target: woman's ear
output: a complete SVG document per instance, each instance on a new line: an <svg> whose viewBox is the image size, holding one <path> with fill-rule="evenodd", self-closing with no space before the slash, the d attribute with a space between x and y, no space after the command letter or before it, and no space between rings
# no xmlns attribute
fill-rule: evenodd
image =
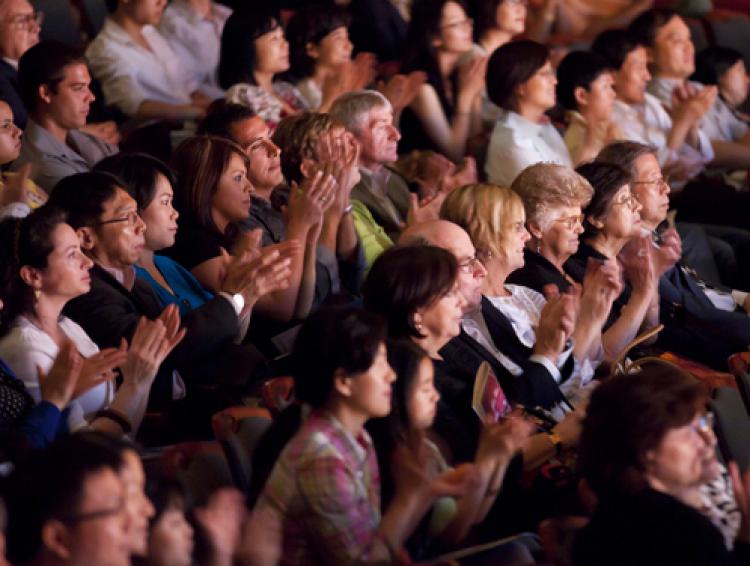
<svg viewBox="0 0 750 566"><path fill-rule="evenodd" d="M529 220L526 224L528 230L532 237L538 240L542 240L543 233L539 225L534 221Z"/></svg>
<svg viewBox="0 0 750 566"><path fill-rule="evenodd" d="M342 369L340 368L335 370L333 378L333 388L336 393L345 398L349 398L352 394L351 382L352 378Z"/></svg>
<svg viewBox="0 0 750 566"><path fill-rule="evenodd" d="M579 86L574 89L573 93L576 104L580 111L584 109L588 106L589 102L590 94L584 87Z"/></svg>
<svg viewBox="0 0 750 566"><path fill-rule="evenodd" d="M300 165L300 172L304 178L309 178L314 172L315 163L312 159L308 158L303 158L303 159Z"/></svg>
<svg viewBox="0 0 750 566"><path fill-rule="evenodd" d="M310 58L314 60L319 57L319 53L318 46L312 42L308 42L305 46L306 53Z"/></svg>
<svg viewBox="0 0 750 566"><path fill-rule="evenodd" d="M600 218L593 216L589 215L585 217L589 224L595 228L599 230L600 230L604 227L604 223Z"/></svg>
<svg viewBox="0 0 750 566"><path fill-rule="evenodd" d="M23 265L19 271L19 275L26 285L36 290L41 290L42 284L42 278L41 273L38 269L31 267L27 265Z"/></svg>

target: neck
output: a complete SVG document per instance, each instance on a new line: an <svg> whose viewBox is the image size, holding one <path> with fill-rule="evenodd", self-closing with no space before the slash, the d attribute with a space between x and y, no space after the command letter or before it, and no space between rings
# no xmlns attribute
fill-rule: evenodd
<svg viewBox="0 0 750 566"><path fill-rule="evenodd" d="M428 355L432 359L442 359L442 357L439 353L440 349L449 341L440 337L427 334L424 338L415 338L414 340Z"/></svg>
<svg viewBox="0 0 750 566"><path fill-rule="evenodd" d="M337 71L321 65L316 65L311 76L310 77L315 84L320 88L322 88L326 80L331 74Z"/></svg>
<svg viewBox="0 0 750 566"><path fill-rule="evenodd" d="M657 222L649 221L648 219L641 217L641 224L643 228L651 232L655 231L660 223L661 222Z"/></svg>
<svg viewBox="0 0 750 566"><path fill-rule="evenodd" d="M265 187L261 187L257 185L253 184L254 188L254 192L253 196L261 199L265 201L270 201L271 195L275 186Z"/></svg>
<svg viewBox="0 0 750 566"><path fill-rule="evenodd" d="M57 331L60 315L68 299L57 297L52 297L42 294L36 303L31 312L26 315L29 318L42 330L49 335L55 335Z"/></svg>
<svg viewBox="0 0 750 566"><path fill-rule="evenodd" d="M505 282L510 272L504 263L494 258L485 261L485 266L487 270L487 275L484 286L484 295L491 297L507 296L509 294L505 287Z"/></svg>
<svg viewBox="0 0 750 566"><path fill-rule="evenodd" d="M335 397L326 405L325 409L335 417L346 431L353 436L359 435L369 417L354 409L347 404L337 396L333 396Z"/></svg>
<svg viewBox="0 0 750 566"><path fill-rule="evenodd" d="M654 73L654 78L661 79L679 81L677 82L683 83L687 81L687 77L681 76L675 74L669 73Z"/></svg>
<svg viewBox="0 0 750 566"><path fill-rule="evenodd" d="M140 39L143 26L137 22L124 12L124 9L119 8L109 17L125 30L127 34L136 39Z"/></svg>
<svg viewBox="0 0 750 566"><path fill-rule="evenodd" d="M564 272L563 266L565 262L569 259L570 255L568 253L564 256L557 256L542 243L538 252L542 256L551 263L562 273Z"/></svg>
<svg viewBox="0 0 750 566"><path fill-rule="evenodd" d="M542 109L536 105L531 103L520 101L518 105L517 113L523 117L531 122L536 124L540 122L546 111Z"/></svg>
<svg viewBox="0 0 750 566"><path fill-rule="evenodd" d="M187 1L191 8L205 18L210 15L211 9L211 0L187 0Z"/></svg>
<svg viewBox="0 0 750 566"><path fill-rule="evenodd" d="M604 233L600 233L587 241L588 244L608 258L614 258L618 255L629 239L609 236Z"/></svg>
<svg viewBox="0 0 750 566"><path fill-rule="evenodd" d="M141 267L146 269L155 267L154 258L154 251L148 248L149 247L144 247L138 260L137 265Z"/></svg>
<svg viewBox="0 0 750 566"><path fill-rule="evenodd" d="M449 77L455 70L458 64L460 54L440 51L437 56L438 67L443 78Z"/></svg>
<svg viewBox="0 0 750 566"><path fill-rule="evenodd" d="M497 28L493 28L485 32L479 42L488 54L492 54L496 49L510 41L513 36L506 31Z"/></svg>
<svg viewBox="0 0 750 566"><path fill-rule="evenodd" d="M688 505L692 505L694 488L689 487L671 486L667 485L658 478L647 476L647 482L652 489L671 496L679 500Z"/></svg>
<svg viewBox="0 0 750 566"><path fill-rule="evenodd" d="M33 116L34 121L38 123L41 127L48 131L53 137L65 145L69 130L61 126L57 123L48 115L41 115L37 114Z"/></svg>
<svg viewBox="0 0 750 566"><path fill-rule="evenodd" d="M262 71L254 70L253 72L255 79L257 83L260 87L268 92L272 92L272 86L274 74Z"/></svg>
<svg viewBox="0 0 750 566"><path fill-rule="evenodd" d="M376 173L380 171L385 166L381 163L369 160L365 158L360 157L359 162L359 167L366 170L371 173Z"/></svg>

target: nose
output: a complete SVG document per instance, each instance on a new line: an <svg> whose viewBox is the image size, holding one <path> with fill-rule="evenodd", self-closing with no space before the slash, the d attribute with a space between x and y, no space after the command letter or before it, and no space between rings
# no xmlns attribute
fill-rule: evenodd
<svg viewBox="0 0 750 566"><path fill-rule="evenodd" d="M277 157L280 153L280 148L270 139L264 140L264 142L267 149L267 153L269 157Z"/></svg>
<svg viewBox="0 0 750 566"><path fill-rule="evenodd" d="M245 181L245 192L251 195L255 194L255 190L254 186L246 176Z"/></svg>
<svg viewBox="0 0 750 566"><path fill-rule="evenodd" d="M488 273L486 268L481 261L475 261L474 266L474 272L473 274L476 279L482 279L486 277Z"/></svg>
<svg viewBox="0 0 750 566"><path fill-rule="evenodd" d="M583 221L579 222L577 222L574 229L574 232L579 235L583 233L584 231Z"/></svg>
<svg viewBox="0 0 750 566"><path fill-rule="evenodd" d="M17 126L13 123L12 125L11 123L12 131L12 137L20 139L23 135L23 131Z"/></svg>
<svg viewBox="0 0 750 566"><path fill-rule="evenodd" d="M82 252L81 251L81 255L83 259L82 266L85 270L89 270L93 267L94 263L91 259Z"/></svg>
<svg viewBox="0 0 750 566"><path fill-rule="evenodd" d="M531 236L527 229L524 226L523 231L522 240L524 243L531 239Z"/></svg>
<svg viewBox="0 0 750 566"><path fill-rule="evenodd" d="M90 103L95 102L96 98L94 94L89 87L88 89L87 87L86 96L86 100Z"/></svg>
<svg viewBox="0 0 750 566"><path fill-rule="evenodd" d="M397 374L389 364L388 369L389 367L386 377L386 382L389 384L394 383L397 378Z"/></svg>
<svg viewBox="0 0 750 566"><path fill-rule="evenodd" d="M399 130L394 125L390 124L389 123L388 138L389 140L393 140L398 141L401 139L401 135Z"/></svg>

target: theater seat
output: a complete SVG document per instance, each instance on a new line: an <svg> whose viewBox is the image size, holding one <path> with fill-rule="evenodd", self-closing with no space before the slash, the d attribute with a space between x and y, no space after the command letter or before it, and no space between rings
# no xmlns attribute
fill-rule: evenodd
<svg viewBox="0 0 750 566"><path fill-rule="evenodd" d="M44 21L42 27L40 36L41 40L54 40L59 41L74 47L78 47L82 46L81 32L74 9L67 0L31 0L31 3L35 10L40 11L44 13Z"/></svg>
<svg viewBox="0 0 750 566"><path fill-rule="evenodd" d="M232 407L215 414L212 419L212 425L214 433L224 452L235 486L245 493L249 487L252 476L252 455L259 440L272 422L271 415L266 409L251 407Z"/></svg>
<svg viewBox="0 0 750 566"><path fill-rule="evenodd" d="M715 416L715 431L721 453L725 462L736 461L742 471L746 470L750 461L750 416L741 397L740 393L736 388L723 387L716 390L709 405Z"/></svg>

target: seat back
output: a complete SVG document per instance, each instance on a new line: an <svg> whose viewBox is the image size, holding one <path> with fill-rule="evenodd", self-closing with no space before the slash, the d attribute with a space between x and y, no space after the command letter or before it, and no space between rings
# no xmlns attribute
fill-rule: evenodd
<svg viewBox="0 0 750 566"><path fill-rule="evenodd" d="M711 409L715 416L715 431L724 461L736 461L742 471L746 470L750 461L750 416L738 390L730 387L723 387L716 390L710 404Z"/></svg>
<svg viewBox="0 0 750 566"><path fill-rule="evenodd" d="M239 407L232 407L215 414L212 419L212 426L217 439L220 443L225 455L235 486L245 493L249 487L252 476L252 455L260 439L272 422L270 413L266 410L261 408Z"/></svg>
<svg viewBox="0 0 750 566"><path fill-rule="evenodd" d="M81 31L74 10L67 0L31 0L31 3L35 10L44 13L44 19L40 35L41 40L55 40L74 47L81 47Z"/></svg>

